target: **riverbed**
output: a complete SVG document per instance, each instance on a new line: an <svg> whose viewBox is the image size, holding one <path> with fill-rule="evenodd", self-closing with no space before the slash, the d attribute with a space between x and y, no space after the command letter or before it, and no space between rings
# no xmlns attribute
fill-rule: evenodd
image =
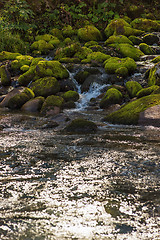
<svg viewBox="0 0 160 240"><path fill-rule="evenodd" d="M68 240L72 239L95 240L108 240L118 239L137 240L141 239L146 240L160 239L160 128L149 126L145 127L137 126L128 126L105 124L98 124L98 131L93 134L71 134L61 131L50 125L46 126L44 122L39 129L35 124L36 120L40 118L36 116L16 115L19 120L14 124L6 120L0 132L0 240ZM16 114L9 113L10 118L14 118ZM85 110L83 113L85 117Z"/></svg>

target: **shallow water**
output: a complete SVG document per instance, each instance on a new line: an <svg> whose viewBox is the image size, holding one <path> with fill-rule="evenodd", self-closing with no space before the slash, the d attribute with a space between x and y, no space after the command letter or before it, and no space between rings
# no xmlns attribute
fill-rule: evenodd
<svg viewBox="0 0 160 240"><path fill-rule="evenodd" d="M115 126L106 124L99 127L98 132L94 134L82 135L71 135L51 129L18 128L14 127L4 128L0 134L0 239L5 240L36 240L81 239L85 240L132 239L136 240L160 239L160 143L160 129L151 127Z"/></svg>

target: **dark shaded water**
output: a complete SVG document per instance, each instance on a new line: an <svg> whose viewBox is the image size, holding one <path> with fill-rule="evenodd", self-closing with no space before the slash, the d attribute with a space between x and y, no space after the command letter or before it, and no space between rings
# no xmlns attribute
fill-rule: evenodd
<svg viewBox="0 0 160 240"><path fill-rule="evenodd" d="M160 239L160 129L151 127L130 127L106 125L101 126L96 134L81 135L69 135L65 133L57 131L51 128L45 129L34 129L32 126L28 127L21 125L2 129L0 133L0 239L5 240L36 240L81 239L85 240L132 239L136 240L141 239L145 240L150 239Z"/></svg>

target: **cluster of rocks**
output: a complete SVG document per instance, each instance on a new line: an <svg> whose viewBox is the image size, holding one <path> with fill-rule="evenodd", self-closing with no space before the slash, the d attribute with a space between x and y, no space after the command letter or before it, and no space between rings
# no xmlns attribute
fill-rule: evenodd
<svg viewBox="0 0 160 240"><path fill-rule="evenodd" d="M136 81L131 80L126 82L126 78L132 74L137 70L137 65L136 61L140 60L144 55L160 55L160 40L157 33L160 32L160 25L156 20L142 19L136 19L129 23L123 19L115 19L110 22L102 34L97 28L92 25L87 25L75 31L70 25L61 30L53 28L49 34L35 36L35 40L31 46L32 55L23 55L19 53L13 53L4 51L0 53L0 74L1 80L0 95L0 108L6 107L11 110L18 109L29 112L37 112L48 115L55 115L61 112L65 108L75 108L75 103L79 98L79 94L75 91L72 80L69 77L68 69L72 68L74 64L86 65L86 69L79 71L75 77L78 83L82 85L89 76L94 74L89 70L89 66L102 66L107 74L112 76L116 76L116 79L121 79L121 85L111 85L101 97L99 104L99 108L106 109L112 105L117 104L121 105L118 110L106 116L105 120L113 123L130 124L137 124L144 121L139 120L140 113L144 116L143 112L147 109L156 105L160 105L160 56L153 57L152 61L155 65L150 69L147 70L145 76L147 84L144 88ZM42 54L50 54L51 60L47 60L41 57ZM92 78L91 84L94 79ZM157 118L159 122L160 118Z"/></svg>

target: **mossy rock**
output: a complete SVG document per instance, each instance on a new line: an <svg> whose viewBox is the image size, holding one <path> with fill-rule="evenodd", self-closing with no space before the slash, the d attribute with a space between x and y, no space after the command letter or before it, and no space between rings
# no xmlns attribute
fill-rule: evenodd
<svg viewBox="0 0 160 240"><path fill-rule="evenodd" d="M159 61L156 65L155 63L155 66L149 70L148 75L148 86L156 85L160 86L160 63Z"/></svg>
<svg viewBox="0 0 160 240"><path fill-rule="evenodd" d="M39 61L36 67L36 75L38 75L38 77L43 77L50 76L54 77L58 79L68 78L69 76L69 74L66 68L58 61Z"/></svg>
<svg viewBox="0 0 160 240"><path fill-rule="evenodd" d="M48 96L44 102L41 109L41 113L47 113L45 112L51 109L54 109L55 106L61 108L62 108L63 102L64 104L64 100L63 98L59 96L51 95L52 96Z"/></svg>
<svg viewBox="0 0 160 240"><path fill-rule="evenodd" d="M65 45L70 45L72 42L71 38L67 37L69 38L65 38L64 41Z"/></svg>
<svg viewBox="0 0 160 240"><path fill-rule="evenodd" d="M65 38L67 37L71 37L75 34L75 30L73 30L72 26L68 25L66 26L62 29L62 33Z"/></svg>
<svg viewBox="0 0 160 240"><path fill-rule="evenodd" d="M126 67L122 67L118 68L115 72L115 73L117 76L125 78L126 77L129 75L128 70Z"/></svg>
<svg viewBox="0 0 160 240"><path fill-rule="evenodd" d="M3 50L0 54L0 61L9 60L15 60L17 56L21 56L21 54L19 53L15 53L4 51Z"/></svg>
<svg viewBox="0 0 160 240"><path fill-rule="evenodd" d="M116 51L124 57L128 57L134 59L136 61L138 61L139 60L142 55L143 57L144 53L142 51L135 47L129 44L123 43L121 44L115 44L109 45L113 47L114 47Z"/></svg>
<svg viewBox="0 0 160 240"><path fill-rule="evenodd" d="M103 54L104 50L103 47L97 44L97 45L90 46L89 49L90 49L94 52L102 52Z"/></svg>
<svg viewBox="0 0 160 240"><path fill-rule="evenodd" d="M15 60L11 62L11 68L15 70L15 69L19 69L24 65L28 65L28 67L31 63L33 58L32 56L24 55L20 55L22 56L17 56Z"/></svg>
<svg viewBox="0 0 160 240"><path fill-rule="evenodd" d="M88 71L84 70L80 71L74 76L76 77L74 77L79 84L83 84L86 79L90 74Z"/></svg>
<svg viewBox="0 0 160 240"><path fill-rule="evenodd" d="M102 40L102 36L100 32L95 26L91 25L88 25L83 28L78 29L78 35L79 39L86 42L89 41L98 41Z"/></svg>
<svg viewBox="0 0 160 240"><path fill-rule="evenodd" d="M60 91L60 87L59 83L56 79L55 77L43 77L45 78L41 78L32 83L30 87L31 87L32 90L35 94L35 96L39 96L48 97L49 95L53 95L59 92Z"/></svg>
<svg viewBox="0 0 160 240"><path fill-rule="evenodd" d="M137 66L134 60L130 58L126 57L128 58L121 58L123 59L116 57L112 57L110 58L104 62L104 66L106 73L111 74L115 74L118 68L119 69L123 67L127 68L129 74L133 73L136 70Z"/></svg>
<svg viewBox="0 0 160 240"><path fill-rule="evenodd" d="M147 34L143 37L143 41L147 44L149 45L158 44L159 42L159 37L157 35L150 33L148 34Z"/></svg>
<svg viewBox="0 0 160 240"><path fill-rule="evenodd" d="M71 101L75 102L78 101L79 97L79 94L75 91L70 90L70 91L65 92L62 96L63 98L66 102Z"/></svg>
<svg viewBox="0 0 160 240"><path fill-rule="evenodd" d="M65 131L72 133L81 133L83 134L86 133L84 134L88 133L92 133L96 132L97 128L97 126L94 122L83 119L76 119L72 121L65 129Z"/></svg>
<svg viewBox="0 0 160 240"><path fill-rule="evenodd" d="M82 61L78 58L74 57L74 58L73 58L66 57L62 58L58 61L61 63L76 63L74 64L79 63Z"/></svg>
<svg viewBox="0 0 160 240"><path fill-rule="evenodd" d="M41 61L45 61L45 59L41 57L36 57L38 58L33 58L30 66L35 66Z"/></svg>
<svg viewBox="0 0 160 240"><path fill-rule="evenodd" d="M152 95L146 96L131 102L127 104L119 110L115 111L115 112L108 115L104 118L104 121L110 122L114 124L121 124L134 125L138 124L139 116L140 113L144 111L148 108L160 104L160 94L154 94Z"/></svg>
<svg viewBox="0 0 160 240"><path fill-rule="evenodd" d="M19 69L23 72L27 72L28 71L30 67L28 65L24 65Z"/></svg>
<svg viewBox="0 0 160 240"><path fill-rule="evenodd" d="M33 66L29 68L29 70L21 75L20 76L18 79L18 82L20 86L26 86L32 81L33 81L34 78L36 73L36 68L37 67Z"/></svg>
<svg viewBox="0 0 160 240"><path fill-rule="evenodd" d="M36 41L43 40L47 42L48 42L53 39L55 39L53 38L55 37L50 34L46 34L42 35L37 35L35 38Z"/></svg>
<svg viewBox="0 0 160 240"><path fill-rule="evenodd" d="M3 86L9 86L11 83L11 76L7 68L7 66L3 65L0 67L0 71L1 83Z"/></svg>
<svg viewBox="0 0 160 240"><path fill-rule="evenodd" d="M139 18L134 19L131 23L132 27L134 28L148 32L156 31L159 32L160 30L160 25L157 21L149 19Z"/></svg>
<svg viewBox="0 0 160 240"><path fill-rule="evenodd" d="M54 28L50 30L51 35L55 36L56 37L60 40L64 40L63 39L62 31L56 28Z"/></svg>
<svg viewBox="0 0 160 240"><path fill-rule="evenodd" d="M49 43L50 44L54 46L54 47L58 47L60 44L61 43L59 39L55 37L55 38L50 40Z"/></svg>
<svg viewBox="0 0 160 240"><path fill-rule="evenodd" d="M128 37L128 36L133 35L140 35L144 32L136 29L133 29L129 23L127 23L124 19L120 19L120 18L118 19L113 19L107 26L104 31L105 34L107 38L108 38L113 35L124 35Z"/></svg>
<svg viewBox="0 0 160 240"><path fill-rule="evenodd" d="M90 53L87 57L87 61L88 63L94 61L101 63L102 63L110 58L111 58L111 56L103 53L101 52L94 52ZM84 63L85 63L85 59L84 61L81 62Z"/></svg>
<svg viewBox="0 0 160 240"><path fill-rule="evenodd" d="M115 88L112 88L108 89L106 93L100 102L100 107L102 108L106 108L113 104L116 104L121 102L122 100L122 93L118 90Z"/></svg>
<svg viewBox="0 0 160 240"><path fill-rule="evenodd" d="M86 47L82 47L78 50L80 51L77 51L74 55L74 57L79 58L77 59L83 60L88 57L88 55L92 54L93 51L90 49Z"/></svg>
<svg viewBox="0 0 160 240"><path fill-rule="evenodd" d="M150 55L155 54L155 51L149 46L145 43L141 43L139 46L139 49L146 55Z"/></svg>
<svg viewBox="0 0 160 240"><path fill-rule="evenodd" d="M23 104L24 104L32 98L34 98L35 94L34 96L34 93L31 89L27 88L25 88L21 93L17 94L11 98L10 99L8 102L8 107L11 109L17 109L21 108Z"/></svg>
<svg viewBox="0 0 160 240"><path fill-rule="evenodd" d="M137 92L136 97L139 98L152 94L155 90L155 92L160 89L160 87L156 85L153 85L153 86L146 88L144 88Z"/></svg>
<svg viewBox="0 0 160 240"><path fill-rule="evenodd" d="M160 62L160 56L155 57L152 61L153 63L157 63Z"/></svg>
<svg viewBox="0 0 160 240"><path fill-rule="evenodd" d="M115 36L117 35L113 35L111 36L105 41L105 45L113 44L118 43L126 43L132 45L133 45L132 41L129 40L126 36L122 35L119 35Z"/></svg>
<svg viewBox="0 0 160 240"><path fill-rule="evenodd" d="M49 51L54 49L54 46L50 43L49 43L44 40L38 40L40 41L35 41L31 46L31 50L34 51L34 50L38 50L39 53L43 53L44 54L49 52Z"/></svg>
<svg viewBox="0 0 160 240"><path fill-rule="evenodd" d="M98 42L96 41L89 41L85 43L84 46L88 48L95 45L98 45Z"/></svg>
<svg viewBox="0 0 160 240"><path fill-rule="evenodd" d="M61 60L59 59L67 57L71 58L75 56L74 55L78 52L81 52L82 51L81 46L79 43L73 43L68 46L63 48L58 48L55 53L55 60Z"/></svg>
<svg viewBox="0 0 160 240"><path fill-rule="evenodd" d="M128 38L133 44L134 45L138 45L142 43L143 41L141 38L133 35L129 36Z"/></svg>
<svg viewBox="0 0 160 240"><path fill-rule="evenodd" d="M126 84L126 88L128 92L130 97L133 98L136 96L137 92L139 92L142 88L142 87L138 82L134 81L128 81Z"/></svg>

